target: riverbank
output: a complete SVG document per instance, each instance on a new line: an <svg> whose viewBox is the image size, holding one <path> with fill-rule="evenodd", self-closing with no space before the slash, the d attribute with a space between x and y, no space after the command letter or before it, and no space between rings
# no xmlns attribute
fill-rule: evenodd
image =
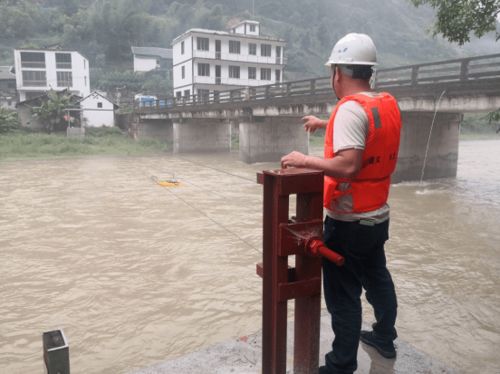
<svg viewBox="0 0 500 374"><path fill-rule="evenodd" d="M480 140L491 140L500 139L500 133L490 132L461 132L459 136L459 141ZM319 147L323 147L324 143L324 137L323 132L318 132L318 134L313 134L310 136L309 145L314 148Z"/></svg>
<svg viewBox="0 0 500 374"><path fill-rule="evenodd" d="M459 139L460 141L479 140L496 140L500 139L500 133L491 132L481 133L463 133L463 131L460 135Z"/></svg>
<svg viewBox="0 0 500 374"><path fill-rule="evenodd" d="M159 139L143 139L135 141L128 137L115 127L111 129L88 129L84 139L66 137L64 133L56 134L32 133L19 131L0 135L0 160L44 159L65 158L84 156L149 156L158 155L169 151L167 145ZM489 140L500 139L500 133L460 133L460 141L479 140ZM311 135L309 143L311 150L322 148L324 140L322 132Z"/></svg>
<svg viewBox="0 0 500 374"><path fill-rule="evenodd" d="M168 374L172 373L195 374L202 374L206 373L223 374L235 373L242 374L257 374L261 372L262 364L262 332L222 342L171 360L138 370L134 370L127 374ZM399 338L396 342L397 354L397 359L386 359L379 355L374 348L361 343L358 350L358 365L357 374L385 374L389 373L396 374L418 373L439 374L453 374L458 372L454 369L448 367L441 362L419 351ZM319 361L321 366L324 362L324 355L331 350L332 333L330 325L330 316L324 312L321 318L320 339L320 350ZM293 367L293 323L291 319L288 323L287 340L287 368ZM364 329L370 329L366 325Z"/></svg>
<svg viewBox="0 0 500 374"><path fill-rule="evenodd" d="M13 160L39 158L47 159L94 155L111 156L141 156L158 155L168 150L166 144L160 140L156 139L144 139L135 141L120 132L120 130L115 128L111 129L92 129L88 130L86 135L83 139L73 138L69 138L64 134L48 134L38 133L16 132L0 135L0 160Z"/></svg>

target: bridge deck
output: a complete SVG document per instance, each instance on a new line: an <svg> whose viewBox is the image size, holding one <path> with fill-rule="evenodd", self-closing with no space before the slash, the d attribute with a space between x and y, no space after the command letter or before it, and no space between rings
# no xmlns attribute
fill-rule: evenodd
<svg viewBox="0 0 500 374"><path fill-rule="evenodd" d="M500 96L500 54L490 55L426 63L378 70L374 78L374 86L376 90L390 92L398 98L415 98L430 97L435 99L444 92L444 96L448 98L463 96ZM335 102L335 98L332 91L330 77L315 78L254 87L247 87L228 91L212 92L206 96L192 96L179 99L173 98L161 98L152 102L150 106L135 106L136 114L201 112L206 111L237 110L244 108L250 109L264 105L290 106L303 104L318 105Z"/></svg>

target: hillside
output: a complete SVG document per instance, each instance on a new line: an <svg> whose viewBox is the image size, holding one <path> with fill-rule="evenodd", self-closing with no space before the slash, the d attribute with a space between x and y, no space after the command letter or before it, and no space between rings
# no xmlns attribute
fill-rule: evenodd
<svg viewBox="0 0 500 374"><path fill-rule="evenodd" d="M57 45L63 48L78 50L89 58L93 71L92 84L97 88L103 88L104 78L112 71L119 80L133 79L129 72L132 67L131 45L140 45L168 47L174 37L193 27L224 29L235 20L254 19L261 22L263 33L284 38L288 43L286 53L288 60L286 80L327 74L322 64L329 54L334 41L346 33L356 31L371 34L378 47L380 64L385 67L475 54L500 52L500 44L489 38L459 48L440 39L433 39L428 31L433 21L433 11L428 8L414 8L408 0L352 0L348 1L330 0L204 0L37 0L0 0L0 65L13 63L12 47L36 47L41 48Z"/></svg>

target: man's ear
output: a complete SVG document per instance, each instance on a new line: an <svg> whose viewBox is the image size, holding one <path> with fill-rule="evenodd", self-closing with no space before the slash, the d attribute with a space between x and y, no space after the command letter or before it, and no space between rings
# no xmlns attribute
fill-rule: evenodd
<svg viewBox="0 0 500 374"><path fill-rule="evenodd" d="M339 67L340 66L335 66L335 79L338 81L340 81L341 77L341 71Z"/></svg>

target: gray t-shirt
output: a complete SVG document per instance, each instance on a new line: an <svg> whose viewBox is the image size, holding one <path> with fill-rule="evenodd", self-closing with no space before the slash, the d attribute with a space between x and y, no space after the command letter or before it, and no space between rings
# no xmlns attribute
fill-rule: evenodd
<svg viewBox="0 0 500 374"><path fill-rule="evenodd" d="M340 106L335 117L333 149L335 153L347 149L360 149L364 151L369 127L368 118L362 106L357 101L347 101ZM383 222L389 218L389 205L387 204L376 210L362 213L351 213L352 209L352 195L345 195L336 200L334 210L327 209L326 213L331 218L343 221L356 221L362 219L370 220L376 223ZM344 190L350 188L350 183L340 183L337 189ZM371 96L378 95L374 92L363 92L363 94Z"/></svg>

